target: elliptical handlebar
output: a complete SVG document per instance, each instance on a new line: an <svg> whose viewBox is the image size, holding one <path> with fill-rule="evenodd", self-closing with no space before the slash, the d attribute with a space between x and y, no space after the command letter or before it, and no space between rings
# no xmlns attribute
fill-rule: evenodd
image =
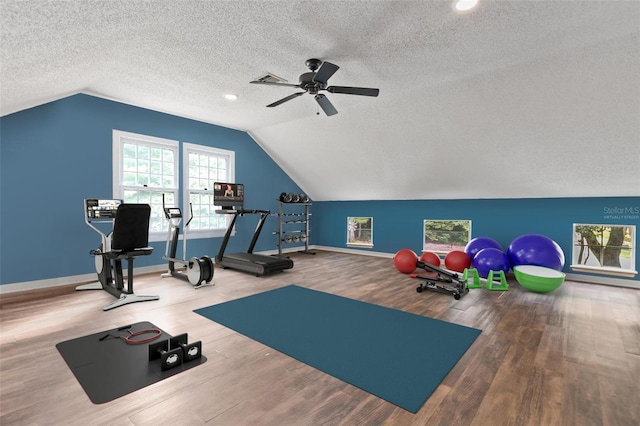
<svg viewBox="0 0 640 426"><path fill-rule="evenodd" d="M162 197L162 205L164 214L166 219L170 220L175 218L169 213L172 208L166 208L165 201L165 195L163 192ZM193 212L192 203L189 203L190 211L190 215L189 219L184 225L185 230L189 225L193 218ZM182 215L181 210L177 207L173 207L173 209L177 209L180 213L180 217L182 220Z"/></svg>
<svg viewBox="0 0 640 426"><path fill-rule="evenodd" d="M169 257L168 253L169 251L169 242L171 237L172 229L176 232L176 230L179 234L179 225L180 221L184 219L182 215L181 209L178 207L173 207L167 208L165 204L165 195L163 192L162 197L162 204L163 210L165 217L169 223L169 227L167 239L167 243L165 252L166 256L164 257ZM183 260L186 259L188 227L193 218L193 212L192 203L189 203L190 211L190 216L188 220L184 223L183 232ZM177 210L177 216L170 213L173 209Z"/></svg>
<svg viewBox="0 0 640 426"><path fill-rule="evenodd" d="M190 215L189 220L185 223L184 228L185 226L185 231L187 229L189 225L193 218L193 211L192 204L190 201L189 205L190 209Z"/></svg>

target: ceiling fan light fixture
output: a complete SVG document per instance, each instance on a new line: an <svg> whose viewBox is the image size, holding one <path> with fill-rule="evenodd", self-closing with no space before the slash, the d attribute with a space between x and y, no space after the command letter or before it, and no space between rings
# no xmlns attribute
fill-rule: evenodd
<svg viewBox="0 0 640 426"><path fill-rule="evenodd" d="M456 10L461 11L465 11L469 10L473 8L477 5L478 1L479 0L458 0L455 5Z"/></svg>

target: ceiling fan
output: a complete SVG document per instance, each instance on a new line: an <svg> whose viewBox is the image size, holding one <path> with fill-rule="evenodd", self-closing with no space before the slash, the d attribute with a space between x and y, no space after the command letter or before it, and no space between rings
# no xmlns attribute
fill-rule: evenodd
<svg viewBox="0 0 640 426"><path fill-rule="evenodd" d="M323 110L327 116L336 115L337 111L327 97L319 92L324 91L331 93L346 94L377 97L379 93L379 89L375 88L370 88L339 86L328 86L327 81L339 68L338 66L329 62L324 62L318 59L309 59L304 63L310 71L299 75L299 84L292 84L281 81L267 81L260 78L249 83L293 87L297 87L304 91L295 93L266 106L269 107L274 107L302 95L306 93L312 94L319 105Z"/></svg>

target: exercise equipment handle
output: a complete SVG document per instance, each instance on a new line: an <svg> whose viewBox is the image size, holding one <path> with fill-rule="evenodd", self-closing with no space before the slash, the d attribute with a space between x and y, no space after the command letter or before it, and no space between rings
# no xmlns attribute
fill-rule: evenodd
<svg viewBox="0 0 640 426"><path fill-rule="evenodd" d="M190 216L188 221L187 221L184 226L185 228L186 231L186 229L189 225L193 218L193 211L192 204L190 201L189 205L190 209Z"/></svg>

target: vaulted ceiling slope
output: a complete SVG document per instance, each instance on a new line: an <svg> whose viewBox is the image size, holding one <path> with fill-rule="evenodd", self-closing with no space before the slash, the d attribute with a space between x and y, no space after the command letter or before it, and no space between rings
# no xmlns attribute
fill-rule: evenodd
<svg viewBox="0 0 640 426"><path fill-rule="evenodd" d="M502 1L481 0L474 10L459 14L450 1L174 1L26 1L3 0L0 4L1 58L0 114L5 115L76 93L86 93L202 121L247 131L314 200L519 198L538 197L640 196L640 1ZM380 88L378 98L326 93L339 113L328 117L308 93L270 109L265 106L298 91L294 88L248 84L268 72L296 84L308 58L318 58L341 66L328 83L335 85ZM223 93L238 94L236 102L224 100Z"/></svg>

